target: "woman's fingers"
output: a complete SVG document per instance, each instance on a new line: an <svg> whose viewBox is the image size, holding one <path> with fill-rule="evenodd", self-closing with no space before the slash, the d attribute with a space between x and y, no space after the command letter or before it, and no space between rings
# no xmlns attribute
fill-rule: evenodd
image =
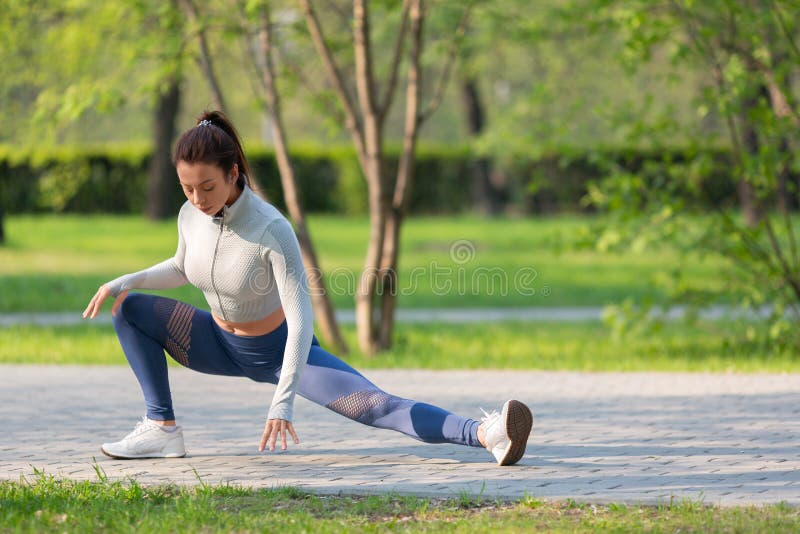
<svg viewBox="0 0 800 534"><path fill-rule="evenodd" d="M265 428L264 433L263 431L261 439L259 443L259 449L258 447L259 452L263 452L268 437L267 433L267 429Z"/></svg>
<svg viewBox="0 0 800 534"><path fill-rule="evenodd" d="M86 318L93 306L94 301L95 301L96 296L97 295L93 296L83 313L83 317Z"/></svg>
<svg viewBox="0 0 800 534"><path fill-rule="evenodd" d="M286 430L285 425L286 424L282 424L281 427L280 433L281 437L281 449L283 450L287 450Z"/></svg>
<svg viewBox="0 0 800 534"><path fill-rule="evenodd" d="M287 440L287 431L292 437L295 443L299 445L299 440L291 422L284 420L275 419L266 421L265 428L259 446L259 452L263 452L268 443L270 451L274 451L279 435L281 439L281 450L287 450L288 441Z"/></svg>
<svg viewBox="0 0 800 534"><path fill-rule="evenodd" d="M129 291L123 291L116 297L114 302L112 306L111 312L112 316L115 316L118 310Z"/></svg>
<svg viewBox="0 0 800 534"><path fill-rule="evenodd" d="M269 437L270 429L269 420L265 426L265 427L259 446L259 452L263 452L264 450Z"/></svg>
<svg viewBox="0 0 800 534"><path fill-rule="evenodd" d="M84 317L94 318L95 317L100 306L101 306L104 299L99 290L92 298L87 308L84 313Z"/></svg>
<svg viewBox="0 0 800 534"><path fill-rule="evenodd" d="M299 444L299 439L293 427L292 423L288 422L290 423L287 423L287 428L289 431L293 439L295 444Z"/></svg>
<svg viewBox="0 0 800 534"><path fill-rule="evenodd" d="M262 436L259 447L259 452L263 452L268 443L271 451L273 451L277 435L278 425L277 427L278 420L268 420L265 425L265 429Z"/></svg>
<svg viewBox="0 0 800 534"><path fill-rule="evenodd" d="M103 284L98 290L92 298L83 313L84 318L88 317L92 319L95 318L101 309L104 302L110 294L109 289ZM128 292L124 291L118 295L112 307L112 315L114 315L124 299Z"/></svg>
<svg viewBox="0 0 800 534"><path fill-rule="evenodd" d="M99 312L106 298L105 294L101 289L97 294L94 302L92 312L91 310L90 318L94 319Z"/></svg>
<svg viewBox="0 0 800 534"><path fill-rule="evenodd" d="M272 421L271 430L269 441L269 449L271 453L275 450L275 446L277 439L279 431L279 426L277 420Z"/></svg>

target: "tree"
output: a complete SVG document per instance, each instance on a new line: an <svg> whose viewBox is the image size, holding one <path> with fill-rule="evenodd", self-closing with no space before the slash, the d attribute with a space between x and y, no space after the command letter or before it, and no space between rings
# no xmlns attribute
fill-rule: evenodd
<svg viewBox="0 0 800 534"><path fill-rule="evenodd" d="M716 0L700 3L681 0L673 0L663 5L649 2L604 2L597 15L615 23L626 38L626 57L633 68L670 53L669 60L682 67L702 66L708 75L695 105L699 115L719 124L726 138L740 194L742 217L733 216L727 206L713 202L714 192L708 175L715 169L700 130L680 132L695 139L696 149L687 151L682 162L665 156L662 167L631 173L613 172L593 196L600 206L613 206L619 220L635 221L635 228L620 223L610 230L619 233L625 227L638 242L669 239L691 253L717 253L731 263L725 294L739 296L743 304L751 306L771 305L772 309L768 332L770 340L800 342L788 317L800 318L800 247L789 207L797 202L798 190L790 175L798 166L798 109L790 81L797 75L800 57L795 37L800 24L800 5L795 1ZM657 123L636 122L634 130L657 143L679 132L667 116ZM692 227L682 216L691 211L693 197L715 205L715 216L705 228ZM707 290L702 296L706 301L719 295Z"/></svg>
<svg viewBox="0 0 800 534"><path fill-rule="evenodd" d="M348 348L336 321L334 310L327 293L320 264L306 220L305 213L288 147L288 136L283 122L280 97L278 92L274 65L273 26L269 0L248 1L232 0L224 6L226 13L212 13L210 7L206 6L207 11L199 10L192 0L179 0L181 7L189 20L198 45L198 62L216 106L220 107L224 105L223 93L214 68L214 59L207 41L208 20L221 21L224 28L242 41L245 61L252 66L258 79L254 86L254 95L260 107L270 119L274 147L287 209L295 227L309 281L309 287L317 324L325 341L339 353L348 353Z"/></svg>
<svg viewBox="0 0 800 534"><path fill-rule="evenodd" d="M307 223L294 169L288 148L287 132L283 122L280 96L278 92L274 65L273 26L268 1L250 3L248 8L240 4L243 27L247 29L247 12L257 20L257 34L258 46L249 48L253 65L258 73L263 92L257 96L261 105L269 116L274 145L286 204L296 228L304 262L309 272L309 284L317 320L325 340L333 346L335 351L342 353L349 352L336 320L333 307L327 293L322 275L322 271ZM245 35L249 35L251 31L246 31Z"/></svg>
<svg viewBox="0 0 800 534"><path fill-rule="evenodd" d="M164 219L173 215L177 191L175 180L175 170L172 162L171 148L175 133L176 118L180 107L181 83L180 77L176 76L167 82L164 92L156 96L157 101L153 115L153 148L148 168L148 180L146 212L151 219Z"/></svg>
<svg viewBox="0 0 800 534"><path fill-rule="evenodd" d="M148 195L145 212L152 218L163 218L174 210L178 190L170 160L170 151L175 129L175 119L179 110L184 24L175 3L150 0L95 2L80 0L66 3L46 0L13 2L0 11L3 38L9 46L0 47L0 63L14 71L1 73L0 92L25 98L0 99L0 109L7 112L6 105L23 104L26 112L11 114L25 116L30 127L25 131L30 138L13 138L16 143L34 142L38 145L71 141L68 133L84 120L117 111L126 104L145 98L147 108L152 109L153 152L148 171ZM65 173L65 188L76 191L88 177L88 173Z"/></svg>
<svg viewBox="0 0 800 534"><path fill-rule="evenodd" d="M157 13L148 13L152 6L142 5L143 16L150 19L150 25L157 26L163 30L164 36L162 43L173 44L162 47L161 60L162 79L154 87L155 104L152 117L153 128L151 157L148 168L148 181L146 207L146 215L152 219L164 219L174 214L174 206L178 204L178 189L176 185L176 176L171 155L172 144L176 133L176 121L180 109L182 76L184 50L180 43L179 38L186 30L175 1L162 3Z"/></svg>
<svg viewBox="0 0 800 534"><path fill-rule="evenodd" d="M327 40L316 9L311 0L300 0L308 31L325 71L329 85L336 94L345 123L355 148L360 167L367 184L370 227L370 233L364 265L358 281L356 295L356 319L359 345L364 354L373 354L391 346L397 291L397 277L400 231L407 209L409 194L414 179L413 170L419 129L438 107L456 55L458 40L463 33L471 5L467 3L460 20L455 27L456 38L449 47L441 68L441 75L427 106L420 105L423 82L422 55L424 46L423 27L427 12L424 0L403 0L400 12L393 15L399 19L395 42L388 63L389 67L381 84L376 76L376 52L372 39L371 3L361 0L354 0L352 4L352 37L349 43L354 57L354 68L346 75ZM385 152L385 125L398 85L403 52L406 45L409 51L405 76L405 108L402 148L393 182L390 178ZM376 299L381 305L376 309Z"/></svg>

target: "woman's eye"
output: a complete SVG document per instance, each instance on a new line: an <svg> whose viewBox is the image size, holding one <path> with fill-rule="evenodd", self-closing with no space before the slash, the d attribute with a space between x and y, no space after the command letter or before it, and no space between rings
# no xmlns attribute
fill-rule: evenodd
<svg viewBox="0 0 800 534"><path fill-rule="evenodd" d="M213 190L214 188L212 187L210 188L206 188L202 189L206 192L209 192Z"/></svg>

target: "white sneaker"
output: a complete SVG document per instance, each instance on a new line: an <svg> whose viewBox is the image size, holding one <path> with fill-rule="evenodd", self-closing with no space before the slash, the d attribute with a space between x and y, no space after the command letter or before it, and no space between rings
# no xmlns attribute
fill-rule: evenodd
<svg viewBox="0 0 800 534"><path fill-rule="evenodd" d="M532 429L533 417L531 410L522 402L515 400L509 400L503 405L501 413L494 411L490 414L485 412L482 421L484 425L484 440L487 448L496 458L498 465L504 466L516 464L524 455L528 438Z"/></svg>
<svg viewBox="0 0 800 534"><path fill-rule="evenodd" d="M136 425L135 429L121 440L113 443L104 443L101 447L101 451L108 456L115 458L126 459L151 458L177 458L186 456L182 431L182 427L178 426L174 431L168 432L162 429L160 425L144 417Z"/></svg>

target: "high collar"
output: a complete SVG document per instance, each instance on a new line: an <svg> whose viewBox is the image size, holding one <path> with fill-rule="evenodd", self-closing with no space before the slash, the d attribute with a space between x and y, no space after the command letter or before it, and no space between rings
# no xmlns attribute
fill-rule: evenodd
<svg viewBox="0 0 800 534"><path fill-rule="evenodd" d="M238 219L239 219L246 210L246 206L248 205L253 194L252 189L245 183L242 191L234 202L229 206L224 204L222 211L216 215L212 216L212 221L217 224L231 225Z"/></svg>

